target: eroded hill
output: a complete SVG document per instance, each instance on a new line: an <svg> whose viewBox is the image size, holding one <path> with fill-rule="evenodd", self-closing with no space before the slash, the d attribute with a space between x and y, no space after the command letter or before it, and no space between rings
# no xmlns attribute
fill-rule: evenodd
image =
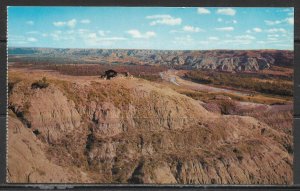
<svg viewBox="0 0 300 191"><path fill-rule="evenodd" d="M268 69L272 66L280 66L289 67L293 66L293 51L279 50L215 50L199 51L189 50L185 51L173 50L145 50L99 49L62 49L40 48L9 48L9 61L16 62L20 61L34 63L34 62L57 63L113 63L134 64L141 65L139 64L161 65L171 67L178 67L188 69L204 69L224 71L234 71L238 72L249 71L256 71Z"/></svg>
<svg viewBox="0 0 300 191"><path fill-rule="evenodd" d="M10 71L9 113L8 138L8 176L9 182L28 182L119 183L163 183L216 184L292 184L292 140L291 132L274 127L267 122L249 116L225 115L207 109L208 105L179 93L165 85L134 78L115 78L107 81L96 78L78 77L57 77L53 74L47 74L47 81L49 86L42 88L31 87L33 83L45 76L43 72L24 73L16 71Z"/></svg>

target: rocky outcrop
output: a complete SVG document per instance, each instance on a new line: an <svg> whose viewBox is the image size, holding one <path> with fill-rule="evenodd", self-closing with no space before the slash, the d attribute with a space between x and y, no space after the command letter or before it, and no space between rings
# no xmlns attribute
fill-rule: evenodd
<svg viewBox="0 0 300 191"><path fill-rule="evenodd" d="M22 82L16 85L15 90L24 87L23 91L18 91L18 93L12 93L10 97L11 102L10 107L15 112L19 112L29 123L25 124L26 126L42 136L48 143L54 143L62 137L70 133L80 126L81 122L81 118L79 114L75 108L75 104L64 96L63 92L59 91L56 87L52 86L42 89L32 89Z"/></svg>
<svg viewBox="0 0 300 191"><path fill-rule="evenodd" d="M8 169L10 182L67 182L71 181L79 183L89 182L100 183L148 183L231 184L292 184L292 156L283 144L292 142L284 132L279 131L252 117L232 115L222 115L208 111L197 101L176 92L169 88L140 79L115 78L108 81L92 82L88 85L77 82L74 77L75 82L51 80L47 88L39 89L31 89L30 84L36 79L24 79L14 85L9 98L10 117L9 126L9 162ZM32 170L41 174L45 174L44 178L30 174Z"/></svg>
<svg viewBox="0 0 300 191"><path fill-rule="evenodd" d="M24 126L12 112L10 112L8 120L9 125L8 132L8 161L7 178L9 183L54 183L63 182L67 183L80 182L89 182L88 175L76 168L70 169L54 163L47 158L46 154L47 146L31 129Z"/></svg>
<svg viewBox="0 0 300 191"><path fill-rule="evenodd" d="M121 63L161 65L166 65L170 67L198 68L205 69L227 71L234 71L238 72L245 71L255 71L269 69L272 65L289 67L293 66L293 51L275 50L233 50L187 51L173 50L175 51L167 50L123 50L113 49L109 50L107 49L103 50L91 49L60 49L38 48L9 48L9 60L16 62L21 58L21 62L29 61L29 63L34 56L34 62L39 61L39 62L56 63L70 61L84 63L109 63L114 62ZM55 57L58 59L53 59Z"/></svg>

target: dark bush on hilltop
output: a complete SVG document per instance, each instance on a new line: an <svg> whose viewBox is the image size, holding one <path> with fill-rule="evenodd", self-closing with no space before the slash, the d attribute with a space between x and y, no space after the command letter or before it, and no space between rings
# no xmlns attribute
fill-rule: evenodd
<svg viewBox="0 0 300 191"><path fill-rule="evenodd" d="M32 82L31 88L34 89L41 89L46 88L50 85L49 84L47 81L46 77L43 77L42 80L39 80L33 83Z"/></svg>

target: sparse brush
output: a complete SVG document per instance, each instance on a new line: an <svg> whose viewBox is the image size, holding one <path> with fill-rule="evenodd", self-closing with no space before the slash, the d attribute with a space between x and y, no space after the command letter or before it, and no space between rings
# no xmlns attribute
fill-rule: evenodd
<svg viewBox="0 0 300 191"><path fill-rule="evenodd" d="M39 80L33 83L32 82L31 88L34 89L41 89L46 88L50 85L49 84L47 81L46 77L43 77L42 80Z"/></svg>
<svg viewBox="0 0 300 191"><path fill-rule="evenodd" d="M293 83L289 83L293 80L290 79L286 80L279 77L274 77L266 75L256 74L243 74L241 73L232 75L231 73L227 73L214 71L215 72L197 70L195 71L190 71L185 74L185 78L186 78L199 83L212 84L218 86L227 86L240 89L244 89L264 93L269 94L273 94L283 96L293 96Z"/></svg>

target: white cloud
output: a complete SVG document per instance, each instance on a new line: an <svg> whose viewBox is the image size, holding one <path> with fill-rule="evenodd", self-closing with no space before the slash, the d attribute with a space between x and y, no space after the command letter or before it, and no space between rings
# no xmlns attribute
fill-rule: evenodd
<svg viewBox="0 0 300 191"><path fill-rule="evenodd" d="M231 8L220 8L217 10L217 14L219 14L233 16L236 14L236 10Z"/></svg>
<svg viewBox="0 0 300 191"><path fill-rule="evenodd" d="M76 26L77 22L77 20L75 19L71 19L71 20L64 22L66 21L61 21L53 22L53 25L57 27L67 26L72 28Z"/></svg>
<svg viewBox="0 0 300 191"><path fill-rule="evenodd" d="M190 26L184 26L183 29L183 31L188 32L199 32L204 31L198 27Z"/></svg>
<svg viewBox="0 0 300 191"><path fill-rule="evenodd" d="M149 31L145 33L141 33L139 30L133 29L126 32L132 36L132 38L142 38L146 39L156 36L156 33L152 31Z"/></svg>
<svg viewBox="0 0 300 191"><path fill-rule="evenodd" d="M27 41L30 42L37 42L38 40L37 39L33 37L31 37L27 38Z"/></svg>
<svg viewBox="0 0 300 191"><path fill-rule="evenodd" d="M256 33L263 32L263 30L261 28L257 27L254 28L250 30L247 30L246 33L251 34L252 33Z"/></svg>
<svg viewBox="0 0 300 191"><path fill-rule="evenodd" d="M224 20L222 18L218 18L217 20L218 22L222 22Z"/></svg>
<svg viewBox="0 0 300 191"><path fill-rule="evenodd" d="M286 12L293 11L293 8L286 8L282 10L280 11L282 12Z"/></svg>
<svg viewBox="0 0 300 191"><path fill-rule="evenodd" d="M245 45L250 44L254 41L253 40L257 39L253 36L249 35L238 35L240 36L235 36L231 38L221 41L221 43L229 44L240 45Z"/></svg>
<svg viewBox="0 0 300 191"><path fill-rule="evenodd" d="M105 36L106 35L105 31L99 30L98 33L100 36Z"/></svg>
<svg viewBox="0 0 300 191"><path fill-rule="evenodd" d="M48 34L46 33L42 33L43 38L44 37L48 37Z"/></svg>
<svg viewBox="0 0 300 191"><path fill-rule="evenodd" d="M168 32L173 33L183 33L185 31L177 30L171 30Z"/></svg>
<svg viewBox="0 0 300 191"><path fill-rule="evenodd" d="M127 39L123 37L113 36L108 36L109 32L109 31L92 31L88 29L81 29L83 28L75 30L72 29L64 31L65 30L57 30L50 33L49 34L49 35L53 40L58 41L70 41L81 40L88 46L94 47L98 47L99 45L104 46L108 46L112 45L118 41L127 40ZM106 35L102 37L102 32Z"/></svg>
<svg viewBox="0 0 300 191"><path fill-rule="evenodd" d="M268 29L267 32L270 33L278 33L276 32L286 33L287 31L283 28L270 28L272 29Z"/></svg>
<svg viewBox="0 0 300 191"><path fill-rule="evenodd" d="M268 40L273 41L277 41L279 39L275 38L268 38Z"/></svg>
<svg viewBox="0 0 300 191"><path fill-rule="evenodd" d="M279 37L281 35L275 34L269 34L266 36L271 37Z"/></svg>
<svg viewBox="0 0 300 191"><path fill-rule="evenodd" d="M292 17L288 18L286 20L289 24L294 25L294 18Z"/></svg>
<svg viewBox="0 0 300 191"><path fill-rule="evenodd" d="M84 19L80 21L80 23L85 24L89 24L91 21L88 19Z"/></svg>
<svg viewBox="0 0 300 191"><path fill-rule="evenodd" d="M26 38L22 35L9 35L8 41L9 45L11 43L19 45L27 44L29 43Z"/></svg>
<svg viewBox="0 0 300 191"><path fill-rule="evenodd" d="M175 39L171 42L174 44L184 46L191 46L189 45L194 44L195 41L194 40L190 35L186 35L186 36L175 37Z"/></svg>
<svg viewBox="0 0 300 191"><path fill-rule="evenodd" d="M242 45L251 44L255 38L255 37L248 35L242 35L240 36L236 36L232 39L222 41L223 43L230 44Z"/></svg>
<svg viewBox="0 0 300 191"><path fill-rule="evenodd" d="M239 39L229 39L231 40L227 40L223 41L223 43L228 44L234 44L239 46L240 45L245 45L250 44L253 42L251 40Z"/></svg>
<svg viewBox="0 0 300 191"><path fill-rule="evenodd" d="M77 23L76 19L72 19L72 20L67 21L67 26L72 27L70 28L75 27L76 23Z"/></svg>
<svg viewBox="0 0 300 191"><path fill-rule="evenodd" d="M126 40L126 38L122 37L104 37L90 36L89 38L94 41L96 42L107 41L119 41Z"/></svg>
<svg viewBox="0 0 300 191"><path fill-rule="evenodd" d="M265 20L264 22L268 25L276 25L282 23L282 21L278 20L273 21L269 20Z"/></svg>
<svg viewBox="0 0 300 191"><path fill-rule="evenodd" d="M77 30L79 34L85 34L89 32L89 30L87 29L79 29Z"/></svg>
<svg viewBox="0 0 300 191"><path fill-rule="evenodd" d="M222 27L220 28L216 28L216 30L221 31L233 31L234 29L234 27Z"/></svg>
<svg viewBox="0 0 300 191"><path fill-rule="evenodd" d="M99 37L97 33L93 32L95 33L82 34L79 36L83 39L84 43L88 45L89 46L97 47L98 45L105 46L109 46L113 45L116 41L120 41L127 40L126 38L122 37Z"/></svg>
<svg viewBox="0 0 300 191"><path fill-rule="evenodd" d="M102 30L98 30L98 34L101 36L105 36L111 32L107 30L107 31Z"/></svg>
<svg viewBox="0 0 300 191"><path fill-rule="evenodd" d="M66 31L66 34L71 35L69 34L74 34L76 32L73 30L70 30Z"/></svg>
<svg viewBox="0 0 300 191"><path fill-rule="evenodd" d="M294 25L294 18L292 17L288 17L288 18L281 20L277 20L273 21L269 20L265 20L265 23L268 25L273 26L271 25L276 25L284 23L288 23L289 24Z"/></svg>
<svg viewBox="0 0 300 191"><path fill-rule="evenodd" d="M256 43L262 44L266 44L266 42L264 41L256 41Z"/></svg>
<svg viewBox="0 0 300 191"><path fill-rule="evenodd" d="M30 25L34 25L34 21L30 20L25 22L27 23L25 24Z"/></svg>
<svg viewBox="0 0 300 191"><path fill-rule="evenodd" d="M175 18L170 15L150 15L152 16L148 16L145 18L152 20L154 20L150 22L150 25L153 26L158 24L174 26L175 25L180 25L182 21L182 19L180 18Z"/></svg>
<svg viewBox="0 0 300 191"><path fill-rule="evenodd" d="M198 43L202 45L206 45L212 42L208 41L197 41Z"/></svg>
<svg viewBox="0 0 300 191"><path fill-rule="evenodd" d="M267 44L268 43L275 43L284 42L281 40L279 40L275 38L268 38Z"/></svg>
<svg viewBox="0 0 300 191"><path fill-rule="evenodd" d="M252 29L254 32L262 32L262 29L257 27L256 27Z"/></svg>
<svg viewBox="0 0 300 191"><path fill-rule="evenodd" d="M99 40L104 41L104 40L109 41L107 40L111 41L115 41L128 40L126 38L122 37L107 37L103 38L98 38Z"/></svg>
<svg viewBox="0 0 300 191"><path fill-rule="evenodd" d="M66 40L70 41L74 41L76 38L77 40L76 36L76 32L73 30L66 31L56 30L49 34L50 38L51 36L53 40L56 41Z"/></svg>
<svg viewBox="0 0 300 191"><path fill-rule="evenodd" d="M88 33L88 38L89 38L93 39L94 37L94 39L97 38L97 34L95 33L90 33L89 35Z"/></svg>
<svg viewBox="0 0 300 191"><path fill-rule="evenodd" d="M63 38L62 35L62 31L58 30L56 31L55 31L51 33L50 32L50 36L51 36L53 40L58 41L62 39Z"/></svg>
<svg viewBox="0 0 300 191"><path fill-rule="evenodd" d="M66 23L67 22L58 21L57 22L53 22L53 25L57 27L60 27L65 25Z"/></svg>
<svg viewBox="0 0 300 191"><path fill-rule="evenodd" d="M253 42L252 39L251 39L236 37L237 38L222 41L222 43L229 44L234 44L239 46L240 45L251 44Z"/></svg>
<svg viewBox="0 0 300 191"><path fill-rule="evenodd" d="M249 35L239 35L241 36L236 36L235 39L240 40L252 40L257 39L253 36Z"/></svg>
<svg viewBox="0 0 300 191"><path fill-rule="evenodd" d="M207 39L212 40L219 40L219 38L217 37L210 37Z"/></svg>
<svg viewBox="0 0 300 191"><path fill-rule="evenodd" d="M237 24L237 20L228 20L230 21L226 21L225 23L230 24Z"/></svg>
<svg viewBox="0 0 300 191"><path fill-rule="evenodd" d="M197 10L198 14L210 14L210 10L209 10L205 8L198 8Z"/></svg>
<svg viewBox="0 0 300 191"><path fill-rule="evenodd" d="M173 33L184 33L189 32L194 33L201 32L205 32L205 30L201 29L202 28L187 25L185 26L180 30L171 30L168 32Z"/></svg>

